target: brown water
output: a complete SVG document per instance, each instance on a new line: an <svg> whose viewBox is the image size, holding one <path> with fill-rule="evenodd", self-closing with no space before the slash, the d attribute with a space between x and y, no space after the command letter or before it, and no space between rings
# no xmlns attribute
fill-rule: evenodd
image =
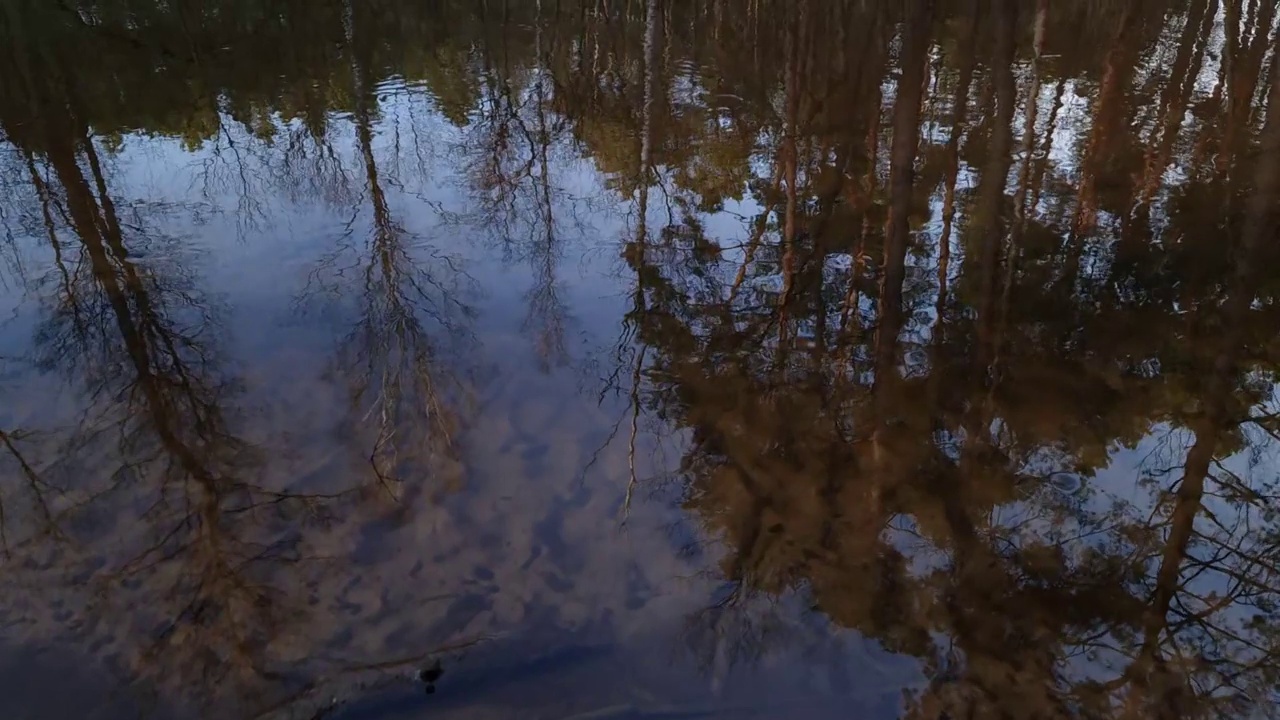
<svg viewBox="0 0 1280 720"><path fill-rule="evenodd" d="M5 0L0 3L0 703L3 718L950 718L1242 718L1280 715L1280 274L1280 95L1275 4L1267 0L501 0L414 2L391 0Z"/></svg>

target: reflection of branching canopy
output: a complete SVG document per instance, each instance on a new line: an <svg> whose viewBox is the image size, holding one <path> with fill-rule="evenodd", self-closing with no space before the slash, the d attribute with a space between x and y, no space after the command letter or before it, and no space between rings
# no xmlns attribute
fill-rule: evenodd
<svg viewBox="0 0 1280 720"><path fill-rule="evenodd" d="M1275 442L1275 282L1259 270L1276 258L1275 3L1216 0L1093 2L782 0L623 3L191 2L9 2L0 7L0 129L11 146L2 162L5 229L47 241L55 270L32 281L45 307L33 361L72 380L94 401L70 440L79 449L54 462L66 436L2 427L1 541L17 557L47 543L74 545L99 508L144 507L126 539L130 559L106 572L155 596L148 671L180 679L218 670L293 682L261 653L288 598L260 572L267 563L305 574L304 542L278 542L277 525L339 509L348 497L315 496L269 482L238 415L241 381L220 355L222 309L200 289L198 257L165 262L181 243L161 232L165 215L192 209L113 200L109 149L135 130L177 139L202 156L207 202L231 195L247 229L259 194L279 191L349 213L352 243L324 257L301 304L328 292L356 308L334 361L352 391L348 426L364 443L378 486L401 498L457 440L462 383L449 372L444 337L467 334L459 265L399 220L401 135L378 95L389 72L460 131L453 151L474 212L445 216L446 226L484 230L534 271L527 321L548 366L565 358L568 314L559 268L588 211L626 204L627 313L610 381L626 401L632 471L624 512L643 496L641 428L687 431L677 478L686 511L727 550L717 568L725 591L691 621L697 653L710 665L760 657L777 641L817 642L815 627L789 622L788 599L923 661L935 678L910 701L909 716L1234 716L1272 699L1280 675L1275 481L1247 461ZM1115 502L1102 479L1119 449L1142 449L1135 502ZM570 194L563 169L587 158L611 196L591 203ZM115 461L101 486L70 482L105 456ZM1081 477L1080 493L1066 496L1047 478ZM738 237L717 237L734 214L743 220ZM353 133L352 157L338 150L341 132Z"/></svg>

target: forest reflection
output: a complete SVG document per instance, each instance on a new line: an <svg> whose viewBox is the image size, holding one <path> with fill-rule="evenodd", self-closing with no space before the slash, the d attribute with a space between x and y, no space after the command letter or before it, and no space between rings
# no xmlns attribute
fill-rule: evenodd
<svg viewBox="0 0 1280 720"><path fill-rule="evenodd" d="M40 310L19 348L0 347L1 362L75 388L75 407L0 413L0 531L6 570L28 594L4 599L0 616L97 642L156 700L261 715L296 711L333 677L414 667L441 647L470 643L441 617L421 652L350 660L341 611L342 562L330 552L435 492L464 492L467 419L480 411L467 371L487 339L473 325L474 278L458 252L418 233L408 213L490 246L531 277L520 323L542 371L599 370L594 393L622 404L614 441L627 447L620 512L674 498L712 558L720 590L685 620L686 643L704 670L751 664L771 652L786 597L920 665L929 681L907 691L902 718L1204 718L1272 715L1280 698L1280 527L1277 523L1276 293L1280 187L1280 78L1275 3L1240 0L904 0L497 1L427 3L277 0L17 2L0 6L0 172L5 278ZM247 239L286 207L315 204L345 216L345 231L294 295L297 311L341 318L326 373L341 380L344 470L319 481L290 457L311 452L246 398L243 369L229 358L224 294L203 275L208 250L188 236L210 215L225 214ZM592 329L606 363L579 359L565 262L586 243L613 259L621 322ZM193 161L185 203L142 198L115 161L175 142ZM458 184L456 207L416 197L410 188L439 184L443 167ZM650 441L678 448L679 458L652 474L638 460Z"/></svg>

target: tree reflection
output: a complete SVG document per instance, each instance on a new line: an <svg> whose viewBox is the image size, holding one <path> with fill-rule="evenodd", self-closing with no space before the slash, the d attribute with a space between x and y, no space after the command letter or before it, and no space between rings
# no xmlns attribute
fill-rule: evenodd
<svg viewBox="0 0 1280 720"><path fill-rule="evenodd" d="M90 646L141 695L203 715L246 717L316 711L342 697L351 685L415 666L431 653L362 661L337 617L342 611L330 547L360 520L364 494L352 482L327 487L289 471L289 447L276 432L265 433L243 377L222 350L229 340L221 299L202 290L202 257L166 228L187 223L203 209L119 199L95 113L102 111L80 71L64 73L40 52L16 41L7 63L25 66L0 100L0 127L22 161L5 180L36 198L23 220L48 247L51 270L32 284L43 314L25 360L44 373L60 376L83 402L73 426L40 433L6 426L0 434L0 527L11 584L6 593L6 617L30 624L33 632ZM373 84L359 62L352 62L357 94L355 122L373 228L363 275L363 307L357 327L345 340L341 357L354 368L356 410L376 419L371 463L389 489L420 455L448 447L454 411L419 318L440 284L416 266L406 232L393 220L373 153ZM345 173L323 135L315 137L320 159L302 168L338 189L327 200L342 202ZM76 22L62 18L60 32L79 32Z"/></svg>
<svg viewBox="0 0 1280 720"><path fill-rule="evenodd" d="M771 78L781 110L749 131L773 138L778 160L749 184L765 218L739 258L679 244L688 225L671 227L663 247L628 252L645 301L633 315L643 367L636 375L656 413L692 434L682 462L686 506L726 548L719 570L731 585L694 625L711 629L742 607L732 631L694 636L707 657L755 657L781 636L768 620L788 594L807 596L835 622L879 639L888 649L920 657L937 679L911 701L912 717L1050 716L1205 717L1269 706L1275 673L1271 529L1262 528L1274 502L1266 466L1242 461L1269 451L1267 403L1273 376L1251 329L1269 322L1269 291L1254 271L1274 234L1270 115L1253 152L1228 151L1226 176L1236 178L1228 247L1211 244L1202 202L1222 176L1169 184L1159 176L1198 130L1180 111L1208 91L1186 79L1202 69L1209 3L1179 4L1165 20L1180 32L1161 35L1152 9L1131 4L1104 19L1129 30L1100 45L1097 104L1068 159L1054 149L1061 99L1051 47L1054 26L1105 27L1097 17L1061 17L1043 2L1031 12L996 0L962 11L910 2L890 22L897 37L887 143L873 122L865 161L847 144L799 159L839 110L811 72L796 90L792 66L809 60L783 53ZM883 196L868 203L830 183L860 165L888 174ZM1143 452L1133 498L1114 487L1113 454L1128 447ZM1144 105L1137 92L1154 94L1153 143L1147 155L1127 153L1145 127L1124 117ZM1134 77L1161 37L1173 38L1169 75ZM977 77L966 40L978 12L990 13L976 62L990 69ZM787 41L785 33L812 33L803 10L783 29L779 47L818 48L823 40ZM1142 188L1109 185L1135 165L1146 168ZM877 71L874 58L846 58L846 77ZM922 227L914 206L940 212L941 233ZM936 107L949 105L952 129L935 132ZM751 621L750 597L763 592L765 615ZM830 317L871 331L833 333ZM1145 205L1144 215L1127 215L1126 196ZM1260 12L1252 21L1269 38L1270 18ZM715 649L730 637L755 648ZM956 177L963 171L976 180L962 193ZM1184 274L1192 256L1213 264ZM1077 170L1085 180L1076 189L1064 183ZM914 149L923 119L925 148Z"/></svg>
<svg viewBox="0 0 1280 720"><path fill-rule="evenodd" d="M218 352L225 331L216 299L200 292L199 261L163 231L170 208L114 200L107 149L138 130L174 138L209 161L209 201L226 191L247 219L264 191L351 210L350 235L316 268L304 305L324 290L355 308L333 362L351 392L344 432L360 441L378 487L402 502L437 478L438 460L456 456L467 382L448 372L451 343L468 341L469 311L457 258L405 223L402 160L416 155L420 171L456 170L467 198L439 227L477 229L531 270L525 322L546 372L566 362L571 310L560 265L589 217L621 208L628 227L614 235L626 284L623 325L608 383L624 402L630 476L620 502L625 519L655 481L639 476L644 427L678 438L681 506L719 553L709 569L721 589L687 625L697 659L718 673L791 644L824 643L828 621L916 659L933 680L909 698L908 717L1213 717L1269 711L1276 699L1277 604L1275 287L1264 270L1276 255L1280 118L1274 4L1224 0L1029 3L1001 0L670 2L317 3L291 1L146 4L118 1L0 10L14 81L0 86L4 155L5 227L47 244L51 271L32 282L46 306L34 360L76 382L94 405L74 432L75 453L49 455L52 440L5 416L0 448L10 478L0 495L0 539L15 554L85 541L107 501L142 508L100 578L163 600L131 616L150 643L132 663L216 690L214 668L252 686L306 686L278 655L287 590L310 581L306 529L356 496L273 484L241 410L243 380ZM439 156L399 144L405 136L451 139ZM241 58L281 57L278 70L251 73ZM574 186L580 179L609 193L586 201ZM104 70L74 61L98 51ZM112 473L80 473L107 458Z"/></svg>
<svg viewBox="0 0 1280 720"><path fill-rule="evenodd" d="M128 219L118 213L98 151L82 123L50 102L43 105L43 135L21 138L40 150L50 175L31 177L65 221L65 232L50 231L49 240L69 264L54 275L47 318L38 331L33 360L44 370L60 372L92 400L61 450L56 474L67 482L45 506L45 520L70 547L43 546L38 535L24 539L24 555L50 558L53 572L74 578L96 567L90 593L71 592L84 603L76 632L91 637L126 636L116 657L145 688L197 684L210 702L238 701L252 707L281 676L281 659L265 651L270 644L298 630L291 591L276 585L269 567L305 573L306 542L277 534L284 525L302 526L338 496L313 494L275 485L262 476L256 449L237 434L238 378L228 373L217 351L220 331L216 301L198 292L189 258L165 257L155 212L133 209ZM34 492L43 482L25 461L22 470ZM144 254L163 259L142 265L135 259Z"/></svg>
<svg viewBox="0 0 1280 720"><path fill-rule="evenodd" d="M354 48L351 69L356 96L353 118L359 159L364 169L364 191L371 216L372 232L355 261L358 266L358 319L340 345L337 361L351 382L351 430L355 435L372 434L369 462L376 480L393 498L401 498L404 478L431 475L440 468L434 461L454 456L458 418L454 408L464 387L444 369L432 332L453 336L452 341L461 343L470 309L460 301L456 259L437 253L423 261L423 244L394 218L379 167L373 127L377 101L366 52L372 40L364 36L364 18L349 4L345 23L348 42ZM341 254L327 256L323 270L342 280Z"/></svg>
<svg viewBox="0 0 1280 720"><path fill-rule="evenodd" d="M456 150L463 156L463 172L470 203L457 220L498 242L508 258L528 263L533 282L525 297L527 312L522 326L530 335L542 370L568 365L567 333L570 319L559 274L566 242L585 234L584 199L574 196L560 170L569 150L571 119L558 106L561 80L552 70L549 49L559 43L559 27L541 1L526 4L528 27L502 22L496 37L483 36L479 47L478 78L479 94L474 120L465 130Z"/></svg>

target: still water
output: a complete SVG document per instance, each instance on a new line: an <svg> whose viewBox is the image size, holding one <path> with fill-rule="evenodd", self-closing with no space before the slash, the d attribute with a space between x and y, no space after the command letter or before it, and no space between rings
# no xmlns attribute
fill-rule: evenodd
<svg viewBox="0 0 1280 720"><path fill-rule="evenodd" d="M0 702L4 718L277 718L366 720L432 718L1249 718L1280 714L1280 282L1280 73L1271 0L555 0L177 0L3 0L0 12Z"/></svg>

